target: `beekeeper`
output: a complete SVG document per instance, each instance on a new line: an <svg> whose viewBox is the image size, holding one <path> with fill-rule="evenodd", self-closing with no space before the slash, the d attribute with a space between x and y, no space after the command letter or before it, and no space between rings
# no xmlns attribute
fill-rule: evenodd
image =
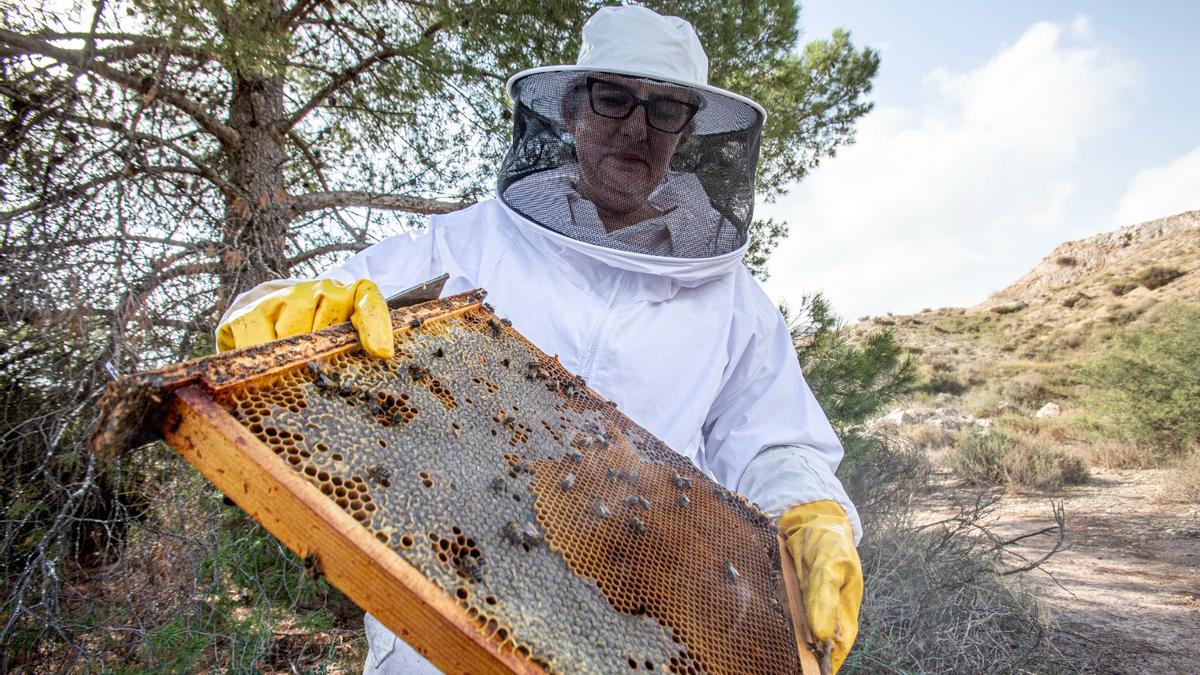
<svg viewBox="0 0 1200 675"><path fill-rule="evenodd" d="M855 544L861 535L856 511L834 474L844 451L802 376L787 325L742 262L749 242L755 171L765 111L754 101L707 84L708 61L692 25L677 17L663 17L641 6L603 7L585 24L578 64L535 68L515 74L506 84L514 106L514 141L498 173L497 197L445 216L433 216L426 231L387 238L313 281L291 279L265 283L238 297L218 327L218 348L239 348L352 320L367 352L384 358L393 354L392 330L383 297L447 272L446 294L485 287L496 310L545 352L557 354L563 365L704 471L774 516L799 569L810 630L818 641L831 641L834 667L840 666L856 636L863 581ZM368 615L369 654L365 672L437 672L415 652Z"/></svg>

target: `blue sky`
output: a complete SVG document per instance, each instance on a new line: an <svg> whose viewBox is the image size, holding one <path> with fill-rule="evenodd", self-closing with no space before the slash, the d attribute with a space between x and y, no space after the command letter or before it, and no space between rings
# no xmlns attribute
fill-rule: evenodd
<svg viewBox="0 0 1200 675"><path fill-rule="evenodd" d="M768 292L776 301L796 301L804 292L823 291L847 320L889 312L906 313L929 307L974 305L1016 279L1062 242L1200 206L1200 32L1200 3L1038 2L1011 3L955 2L885 3L821 0L802 3L801 26L805 40L826 37L838 26L849 30L855 43L877 48L883 61L871 97L877 108L859 123L858 142L827 161L773 205L761 205L757 214L788 220L792 233L771 258Z"/></svg>

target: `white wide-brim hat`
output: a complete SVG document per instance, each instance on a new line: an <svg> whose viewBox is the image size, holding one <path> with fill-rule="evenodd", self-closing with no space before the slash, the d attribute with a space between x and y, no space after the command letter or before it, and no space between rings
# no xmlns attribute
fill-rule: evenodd
<svg viewBox="0 0 1200 675"><path fill-rule="evenodd" d="M576 64L535 67L519 72L507 80L507 91L511 100L522 103L549 119L562 123L560 102L567 88L577 83L581 73L600 72L647 79L685 86L695 90L703 100L701 109L695 117L695 134L704 135L740 131L761 126L767 116L763 107L751 99L708 84L708 59L692 25L681 17L663 16L641 6L602 7L585 24L582 31L582 45ZM522 82L536 76L537 87L523 87Z"/></svg>

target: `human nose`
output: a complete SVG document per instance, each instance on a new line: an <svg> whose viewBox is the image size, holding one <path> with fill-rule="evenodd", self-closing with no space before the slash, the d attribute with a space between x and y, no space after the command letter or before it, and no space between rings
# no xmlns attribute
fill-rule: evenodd
<svg viewBox="0 0 1200 675"><path fill-rule="evenodd" d="M649 132L647 115L649 115L644 102L638 101L634 106L629 115L622 121L622 125L620 131L621 135L633 141L641 141L646 139Z"/></svg>

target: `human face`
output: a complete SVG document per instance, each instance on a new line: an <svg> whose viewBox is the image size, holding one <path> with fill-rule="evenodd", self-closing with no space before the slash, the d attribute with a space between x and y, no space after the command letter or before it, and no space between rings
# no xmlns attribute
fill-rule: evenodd
<svg viewBox="0 0 1200 675"><path fill-rule="evenodd" d="M694 107L694 95L685 87L598 73L589 80L587 89L579 93L568 117L569 127L575 138L576 153L580 168L579 193L595 205L607 229L611 231L643 220L654 215L648 201L650 195L661 182L678 147L690 136L691 124L687 123L677 132L663 131L655 126L672 128L670 116L658 111L654 127L647 123L646 100L669 99ZM626 94L640 99L624 119L616 119L610 106L620 104L619 97Z"/></svg>

